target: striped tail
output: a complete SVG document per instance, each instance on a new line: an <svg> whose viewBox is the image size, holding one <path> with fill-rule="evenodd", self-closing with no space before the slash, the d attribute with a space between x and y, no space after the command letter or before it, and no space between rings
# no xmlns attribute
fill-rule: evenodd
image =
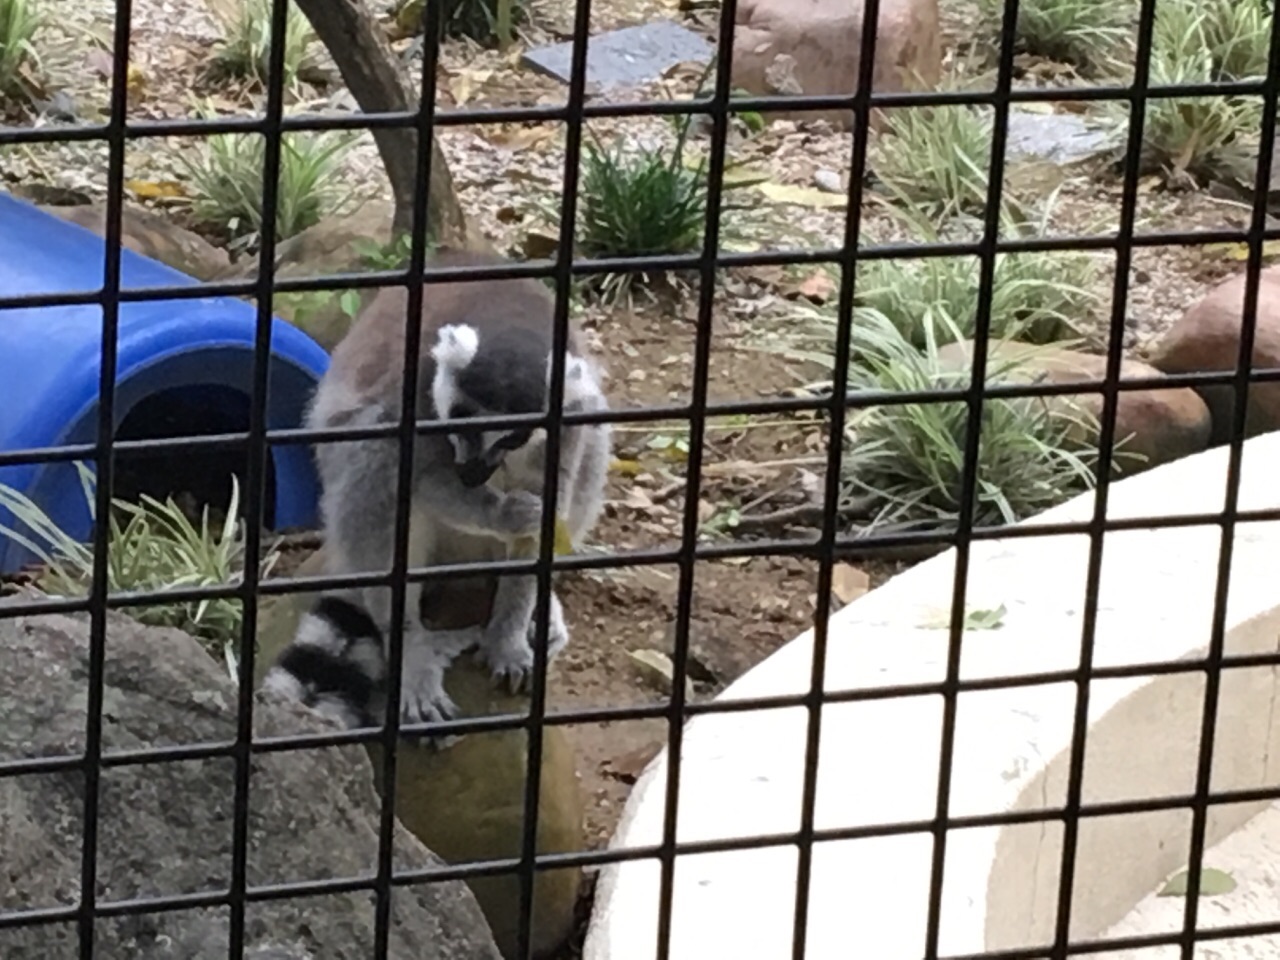
<svg viewBox="0 0 1280 960"><path fill-rule="evenodd" d="M293 640L283 651L264 677L263 687L306 705L350 729L380 726L385 699L386 664L382 634L366 610L350 601L332 596L324 596L303 616Z"/></svg>

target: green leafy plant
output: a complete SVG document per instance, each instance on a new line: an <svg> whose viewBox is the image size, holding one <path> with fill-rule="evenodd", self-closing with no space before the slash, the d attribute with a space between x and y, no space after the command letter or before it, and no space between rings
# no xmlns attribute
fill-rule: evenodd
<svg viewBox="0 0 1280 960"><path fill-rule="evenodd" d="M968 414L967 402L962 400L876 405L851 411L842 470L842 509L870 509L871 525L954 527L960 511ZM988 398L982 406L974 523L1011 523L1053 506L1093 484L1097 419L1071 397ZM941 344L962 339L961 332L945 315L936 315L923 325L924 348L912 344L887 316L872 308L858 306L853 313L850 393L967 390L972 372L939 353ZM790 335L774 339L765 349L830 366L835 318L828 312L804 307L797 308L799 325L813 330L825 325L828 333L821 341ZM1034 380L1035 349L1015 357L994 359L987 367L987 385ZM1121 450L1112 458L1118 469Z"/></svg>
<svg viewBox="0 0 1280 960"><path fill-rule="evenodd" d="M224 37L215 50L212 65L215 75L253 81L264 85L268 82L273 6L273 0L240 0L226 8L230 13L220 13ZM307 18L291 0L288 4L284 45L284 83L287 88L294 85L301 70L312 61L317 38Z"/></svg>
<svg viewBox="0 0 1280 960"><path fill-rule="evenodd" d="M1018 51L1085 68L1101 68L1114 62L1133 28L1135 6L1091 0L1020 0L1017 20L1015 44ZM1003 20L1005 0L978 0L979 21L988 25L993 32L987 39L998 50L999 33Z"/></svg>
<svg viewBox="0 0 1280 960"><path fill-rule="evenodd" d="M873 171L885 188L903 204L934 218L979 213L986 207L991 125L988 114L968 105L891 108L885 111L885 134L877 139L872 164Z"/></svg>
<svg viewBox="0 0 1280 960"><path fill-rule="evenodd" d="M961 400L871 407L859 412L852 425L856 438L843 465L843 477L849 496L870 496L876 505L873 523L920 523L949 526L956 524L961 506L965 447L969 413L967 404ZM1083 447L1075 437L1097 434L1097 420L1079 405L1060 398L1051 403L1041 398L987 398L982 405L974 523L983 525L1012 523L1051 507L1093 484L1091 464L1097 453ZM938 356L938 341L929 325L924 350L917 349L902 337L888 319L872 311L861 311L856 321L858 362L852 369L854 393L865 390L902 392L968 388L972 374L945 364ZM988 385L1010 381L1030 361L1023 359L994 363L988 371Z"/></svg>
<svg viewBox="0 0 1280 960"><path fill-rule="evenodd" d="M1018 339L1038 345L1078 337L1078 327L1098 304L1099 298L1093 287L1095 269L1089 254L1078 251L1029 251L996 254L990 296L989 328L991 339ZM923 349L928 331L944 336L954 329L966 340L975 335L979 304L980 261L976 256L866 260L859 265L855 290L858 303L884 314L912 345ZM1026 223L1017 207L1006 206L1003 219L1006 231L1023 239L1044 236L1055 197L1045 200L1043 215L1038 223ZM888 207L888 211L917 242L932 243L942 239L937 226L917 214ZM818 335L830 336L825 328Z"/></svg>
<svg viewBox="0 0 1280 960"><path fill-rule="evenodd" d="M263 175L266 141L260 134L228 133L207 137L196 150L179 154L192 197L192 214L198 221L226 232L240 249L256 244L263 228ZM316 224L325 216L339 212L351 196L338 177L344 156L354 141L354 135L340 130L321 133L287 133L282 137L277 195L276 238L284 240Z"/></svg>
<svg viewBox="0 0 1280 960"><path fill-rule="evenodd" d="M1233 0L1172 0L1159 6L1153 41L1150 84L1175 86L1254 79L1266 74L1271 16L1259 4L1237 3ZM1151 99L1147 101L1142 156L1144 169L1186 175L1199 180L1250 181L1253 171L1262 114L1260 97L1200 96ZM1110 112L1118 126L1127 123L1128 109L1114 104Z"/></svg>
<svg viewBox="0 0 1280 960"><path fill-rule="evenodd" d="M158 592L168 589L236 584L242 580L244 565L244 524L238 519L239 490L234 481L225 521L213 525L207 506L197 527L171 498L162 503L144 495L139 505L115 499L110 519L106 576L109 592ZM67 536L34 502L16 490L0 485L0 505L17 518L19 529L0 525L0 533L34 553L42 565L35 576L34 587L49 596L76 597L86 594L93 574L94 560L92 547ZM180 628L225 653L239 643L242 610L238 599L224 598L127 608L130 615L142 623ZM95 505L95 478L90 468L77 463L85 499L92 516ZM266 550L262 559L262 576L268 574L280 555L273 549Z"/></svg>
<svg viewBox="0 0 1280 960"><path fill-rule="evenodd" d="M455 38L465 37L484 45L508 46L514 39L515 27L528 22L528 5L526 0L442 0L441 25L444 36ZM408 35L419 31L423 22L425 0L404 0L398 7L395 16L397 26L402 34Z"/></svg>
<svg viewBox="0 0 1280 960"><path fill-rule="evenodd" d="M1241 81L1264 78L1267 72L1272 18L1270 0L1163 0L1157 7L1154 43L1158 52L1186 56L1189 43L1207 50L1210 62L1209 75L1214 82Z"/></svg>
<svg viewBox="0 0 1280 960"><path fill-rule="evenodd" d="M1076 326L1097 303L1097 295L1088 287L1093 268L1088 256L1079 253L1021 252L996 255L990 301L990 332L994 339L1019 339L1040 345L1076 336ZM915 260L876 260L863 263L856 288L858 302L884 314L914 347L923 348L930 330L954 331L966 340L974 336L979 308L979 260L975 257L938 257Z"/></svg>
<svg viewBox="0 0 1280 960"><path fill-rule="evenodd" d="M0 96L10 95L18 91L21 85L21 70L28 63L38 64L38 56L32 40L44 23L46 17L35 0L0 0Z"/></svg>

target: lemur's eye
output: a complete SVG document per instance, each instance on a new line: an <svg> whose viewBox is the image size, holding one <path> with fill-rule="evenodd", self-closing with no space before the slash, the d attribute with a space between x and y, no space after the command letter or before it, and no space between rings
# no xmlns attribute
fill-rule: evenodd
<svg viewBox="0 0 1280 960"><path fill-rule="evenodd" d="M532 430L526 429L509 432L505 434L494 443L494 447L506 451L512 451L518 449L526 444L529 440L532 434Z"/></svg>

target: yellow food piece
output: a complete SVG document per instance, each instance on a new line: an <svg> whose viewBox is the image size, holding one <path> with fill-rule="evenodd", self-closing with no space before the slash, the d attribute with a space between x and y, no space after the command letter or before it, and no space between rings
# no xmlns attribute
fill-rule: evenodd
<svg viewBox="0 0 1280 960"><path fill-rule="evenodd" d="M553 556L561 556L573 553L574 548L571 535L563 518L557 516L554 531ZM516 540L512 545L512 557L517 558L537 557L538 549L537 537L526 537Z"/></svg>

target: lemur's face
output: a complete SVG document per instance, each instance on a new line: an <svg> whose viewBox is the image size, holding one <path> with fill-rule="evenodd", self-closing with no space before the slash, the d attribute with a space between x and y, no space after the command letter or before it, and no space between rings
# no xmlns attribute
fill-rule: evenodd
<svg viewBox="0 0 1280 960"><path fill-rule="evenodd" d="M510 454L528 446L535 432L535 428L523 427L510 430L461 430L448 434L455 453L455 467L460 480L466 488L474 488L485 484ZM501 416L502 412L484 409L464 397L457 397L451 408L448 419L462 419Z"/></svg>

